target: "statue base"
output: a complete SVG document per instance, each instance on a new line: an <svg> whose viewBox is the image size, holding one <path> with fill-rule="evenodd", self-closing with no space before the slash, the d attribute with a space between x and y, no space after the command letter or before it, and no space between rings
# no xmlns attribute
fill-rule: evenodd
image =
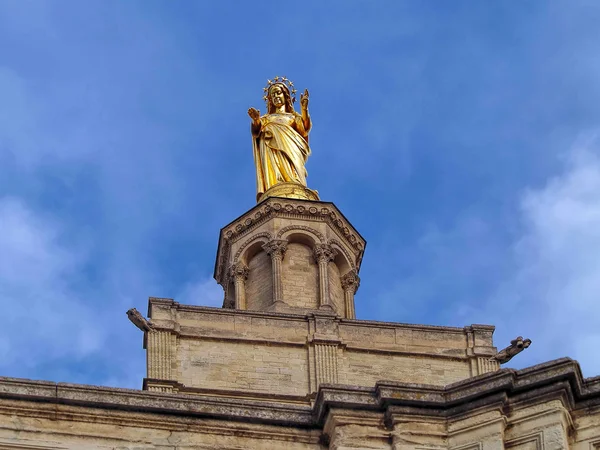
<svg viewBox="0 0 600 450"><path fill-rule="evenodd" d="M259 203L270 197L291 198L304 200L319 201L318 192L310 189L298 183L286 182L282 183L279 183L271 187L265 192L257 197L257 202Z"/></svg>

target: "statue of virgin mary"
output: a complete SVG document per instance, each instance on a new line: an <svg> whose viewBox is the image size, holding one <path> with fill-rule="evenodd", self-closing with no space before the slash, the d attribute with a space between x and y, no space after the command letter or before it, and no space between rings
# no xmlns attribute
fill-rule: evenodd
<svg viewBox="0 0 600 450"><path fill-rule="evenodd" d="M293 84L285 78L276 77L273 81L269 80L266 90L265 100L267 104L267 113L261 117L259 111L253 107L247 111L252 120L251 127L253 142L253 152L256 169L257 189L257 201L261 201L270 196L277 196L318 200L318 193L306 187L307 172L305 168L306 161L311 152L308 142L308 135L312 125L308 110L309 93L306 89L301 96L301 114L295 111L293 105L295 99L289 91Z"/></svg>

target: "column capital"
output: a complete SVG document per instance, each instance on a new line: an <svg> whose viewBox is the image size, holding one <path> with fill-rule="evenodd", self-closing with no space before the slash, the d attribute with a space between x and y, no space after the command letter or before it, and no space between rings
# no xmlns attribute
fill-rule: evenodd
<svg viewBox="0 0 600 450"><path fill-rule="evenodd" d="M265 243L262 247L268 255L269 255L273 258L278 257L283 258L284 255L287 248L287 244L288 244L287 240L278 239L274 239Z"/></svg>
<svg viewBox="0 0 600 450"><path fill-rule="evenodd" d="M334 259L337 254L337 250L330 245L326 244L316 244L313 250L313 254L316 262L320 263L323 262L327 263L334 260Z"/></svg>
<svg viewBox="0 0 600 450"><path fill-rule="evenodd" d="M351 291L353 294L357 291L360 285L360 278L357 273L353 269L341 277L342 288L347 291Z"/></svg>
<svg viewBox="0 0 600 450"><path fill-rule="evenodd" d="M234 280L246 280L248 276L249 272L249 268L244 264L239 262L234 264L229 267L229 276Z"/></svg>

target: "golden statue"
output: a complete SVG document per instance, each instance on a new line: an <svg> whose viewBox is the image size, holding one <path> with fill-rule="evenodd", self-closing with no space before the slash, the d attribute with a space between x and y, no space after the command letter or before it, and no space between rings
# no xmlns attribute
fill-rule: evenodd
<svg viewBox="0 0 600 450"><path fill-rule="evenodd" d="M292 82L285 77L276 77L264 87L267 113L261 117L259 110L249 107L248 114L252 120L251 127L253 139L253 151L256 168L257 184L257 202L273 196L314 200L319 200L317 192L307 188L306 183L307 172L305 168L306 161L311 152L308 142L308 135L312 125L308 110L309 93L306 89L300 98L301 114L297 113L293 108L295 90Z"/></svg>

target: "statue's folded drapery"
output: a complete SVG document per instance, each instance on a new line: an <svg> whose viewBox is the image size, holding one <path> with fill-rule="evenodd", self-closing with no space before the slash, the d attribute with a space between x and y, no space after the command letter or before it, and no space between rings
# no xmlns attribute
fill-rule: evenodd
<svg viewBox="0 0 600 450"><path fill-rule="evenodd" d="M277 113L264 115L260 118L261 124L260 132L253 138L253 147L255 164L257 172L257 198L277 183L286 182L294 182L306 186L306 179L307 173L304 165L311 151L307 142L308 134L304 129L301 116L296 113Z"/></svg>

